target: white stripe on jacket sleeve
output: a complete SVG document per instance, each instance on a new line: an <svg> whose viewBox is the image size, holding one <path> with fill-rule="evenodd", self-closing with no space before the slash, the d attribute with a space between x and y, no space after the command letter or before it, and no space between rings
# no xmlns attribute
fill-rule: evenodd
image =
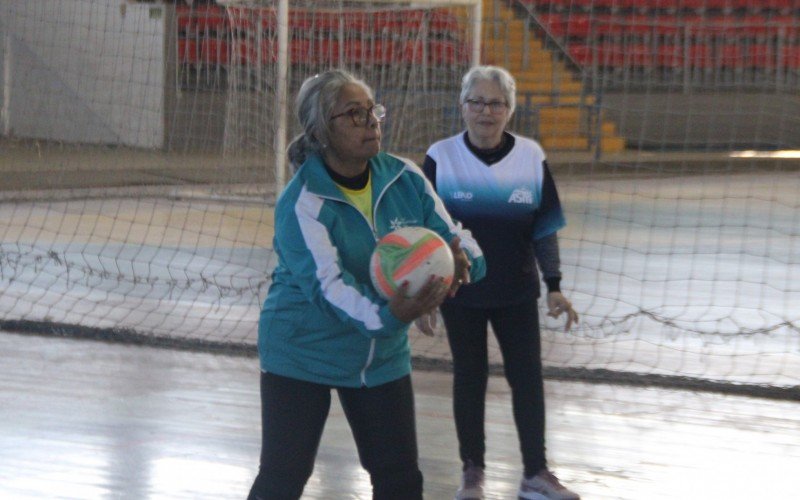
<svg viewBox="0 0 800 500"><path fill-rule="evenodd" d="M318 217L325 200L309 192L303 187L295 206L295 212L305 245L308 250L316 268L315 278L319 284L319 290L312 286L312 293L321 293L323 299L355 320L362 323L367 330L379 330L385 326L379 314L380 306L345 283L342 277L343 270L339 266L337 248L331 243L327 227L319 221Z"/></svg>

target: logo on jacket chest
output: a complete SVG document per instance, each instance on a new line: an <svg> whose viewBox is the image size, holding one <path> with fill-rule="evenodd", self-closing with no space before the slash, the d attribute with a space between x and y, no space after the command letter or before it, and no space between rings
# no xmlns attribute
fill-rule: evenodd
<svg viewBox="0 0 800 500"><path fill-rule="evenodd" d="M460 201L472 201L474 197L473 192L469 191L462 191L461 190L452 192L452 199Z"/></svg>
<svg viewBox="0 0 800 500"><path fill-rule="evenodd" d="M511 194L507 202L510 204L522 204L533 205L533 194L531 190L525 187L521 187L515 189Z"/></svg>
<svg viewBox="0 0 800 500"><path fill-rule="evenodd" d="M393 231L400 228L410 226L416 225L416 220L410 220L399 217L395 217L389 221L390 229Z"/></svg>

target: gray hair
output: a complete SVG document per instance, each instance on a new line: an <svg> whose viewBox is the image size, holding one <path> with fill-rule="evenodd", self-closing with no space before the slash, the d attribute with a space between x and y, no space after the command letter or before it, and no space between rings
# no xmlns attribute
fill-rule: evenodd
<svg viewBox="0 0 800 500"><path fill-rule="evenodd" d="M331 114L336 104L341 90L345 85L353 83L362 86L371 98L373 94L372 89L364 82L345 70L336 69L326 71L308 78L304 81L297 95L295 103L297 117L302 128L303 132L294 138L288 147L287 156L294 173L306 160L311 154L320 154L329 142L331 130L328 118Z"/></svg>
<svg viewBox="0 0 800 500"><path fill-rule="evenodd" d="M514 78L506 69L496 66L485 65L472 67L463 77L459 104L464 104L470 93L477 82L482 81L492 81L498 84L508 104L509 110L509 116L514 112L516 105L516 83Z"/></svg>

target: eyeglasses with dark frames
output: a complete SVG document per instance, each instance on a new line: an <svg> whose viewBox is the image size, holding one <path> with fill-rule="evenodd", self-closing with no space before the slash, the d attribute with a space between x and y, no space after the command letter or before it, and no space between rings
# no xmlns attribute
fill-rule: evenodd
<svg viewBox="0 0 800 500"><path fill-rule="evenodd" d="M483 112L484 108L488 106L491 113L496 114L502 113L504 111L508 108L508 103L503 101L491 101L487 102L482 100L474 99L466 99L465 103L470 111L477 113Z"/></svg>
<svg viewBox="0 0 800 500"><path fill-rule="evenodd" d="M386 113L386 107L381 104L375 104L368 108L360 107L352 108L342 113L335 115L330 118L331 121L337 118L345 116L349 116L356 127L364 127L368 125L370 116L372 116L380 123L385 119Z"/></svg>

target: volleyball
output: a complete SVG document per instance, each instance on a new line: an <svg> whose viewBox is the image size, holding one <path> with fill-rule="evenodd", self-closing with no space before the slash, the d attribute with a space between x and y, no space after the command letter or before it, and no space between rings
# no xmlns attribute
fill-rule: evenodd
<svg viewBox="0 0 800 500"><path fill-rule="evenodd" d="M448 286L452 283L454 275L454 259L448 244L436 233L424 227L412 226L396 229L379 240L370 260L370 274L373 285L380 295L390 300L403 282L408 281L408 296L413 297L426 283L431 275L442 277Z"/></svg>

